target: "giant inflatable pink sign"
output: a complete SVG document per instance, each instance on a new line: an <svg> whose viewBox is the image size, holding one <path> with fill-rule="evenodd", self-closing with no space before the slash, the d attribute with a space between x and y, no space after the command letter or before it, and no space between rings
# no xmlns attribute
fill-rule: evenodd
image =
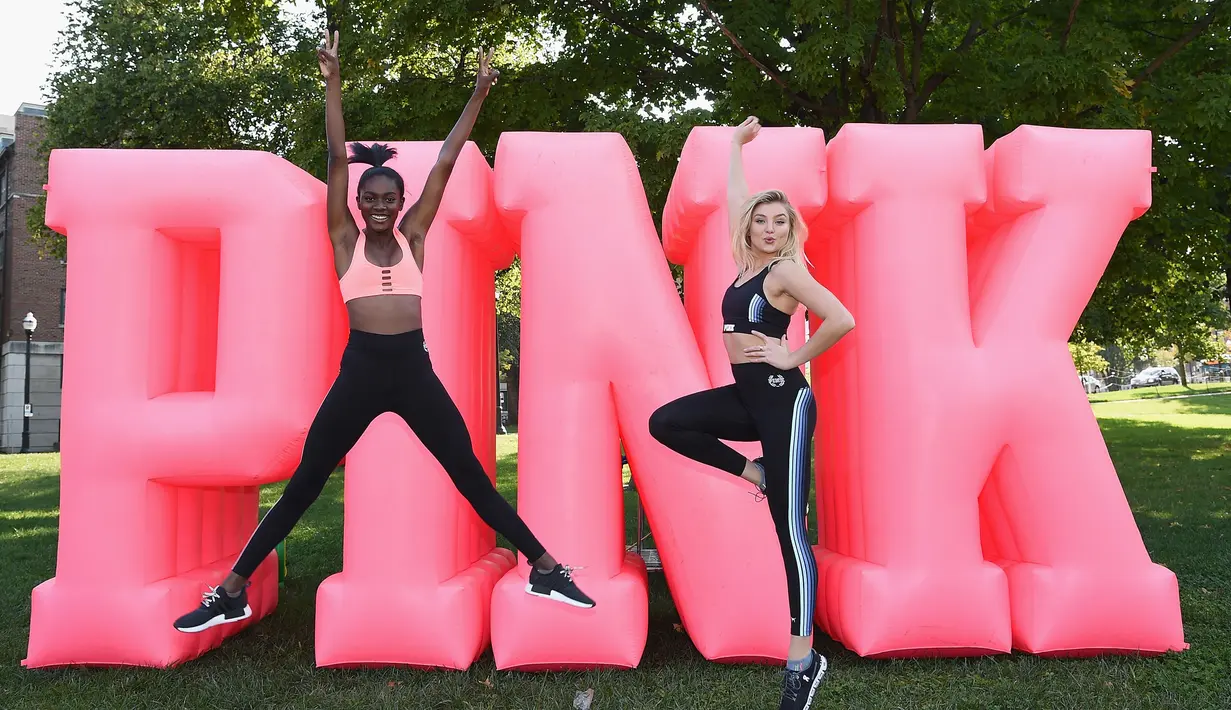
<svg viewBox="0 0 1231 710"><path fill-rule="evenodd" d="M814 273L855 313L859 328L809 366L817 403L818 625L848 648L867 656L971 655L1022 650L1036 654L1156 653L1185 649L1175 574L1150 561L1065 345L1126 225L1151 204L1150 134L1023 127L986 149L978 126L847 126L828 144L815 128L768 129L744 149L751 188L784 188L811 227L807 251ZM480 459L494 475L494 273L520 255L523 267L518 509L550 550L582 567L575 576L599 604L590 610L544 603L522 593L526 571L480 522L406 426L393 416L377 419L347 459L342 570L322 583L317 598L316 655L321 666L397 665L465 669L490 645L500 669L637 667L648 637L647 574L641 558L625 550L619 448L623 442L684 628L704 657L721 662L782 661L789 635L785 577L768 511L744 481L685 460L649 437L648 415L668 400L730 380L721 345L719 299L736 272L728 250L723 180L731 128L700 127L688 139L664 213L660 243L630 149L616 134L508 133L501 138L493 171L473 144L462 155L427 243L424 327L435 367L466 418ZM51 154L47 224L69 237L60 529L56 576L34 589L27 668L79 665L174 665L198 656L275 609L278 590L273 557L253 577L251 620L191 636L174 631L170 622L225 573L256 524L258 486L290 476L309 423L337 368L346 324L324 228L324 185L278 157L254 152L65 150ZM421 185L440 144L403 143L396 163L408 186ZM685 303L678 299L667 258L685 266ZM801 312L787 340L805 337Z"/></svg>

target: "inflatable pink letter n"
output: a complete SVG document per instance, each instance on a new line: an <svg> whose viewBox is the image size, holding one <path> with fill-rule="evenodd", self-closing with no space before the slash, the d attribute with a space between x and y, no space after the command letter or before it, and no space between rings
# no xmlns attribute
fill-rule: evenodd
<svg viewBox="0 0 1231 710"><path fill-rule="evenodd" d="M277 157L256 152L60 150L50 156L47 223L69 237L68 294L62 430L61 509L56 577L34 589L27 668L78 664L164 666L196 657L270 612L277 602L276 560L272 555L252 579L252 619L191 636L172 629L173 620L199 603L204 588L221 580L257 523L257 486L287 477L297 462L306 430L332 376L328 369L330 313L338 298L327 248L321 250L324 191L317 180Z"/></svg>
<svg viewBox="0 0 1231 710"><path fill-rule="evenodd" d="M509 134L503 135L497 152L495 198L522 259L522 303L519 510L556 558L585 568L575 574L580 586L599 603L592 611L543 602L524 593L526 567L511 570L498 584L492 602L493 653L499 668L636 667L645 648L648 621L646 572L640 557L625 550L623 496L620 477L620 442L624 447L684 628L705 657L722 661L784 660L789 634L785 575L768 509L751 496L752 486L737 478L686 460L654 441L648 430L649 416L663 403L712 386L654 228L633 155L619 134ZM710 337L721 338L717 324ZM715 271L715 282L728 274Z"/></svg>

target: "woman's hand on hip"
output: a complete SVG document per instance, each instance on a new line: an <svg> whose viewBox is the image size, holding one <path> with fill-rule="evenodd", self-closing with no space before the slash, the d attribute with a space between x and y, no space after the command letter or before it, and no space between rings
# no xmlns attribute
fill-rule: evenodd
<svg viewBox="0 0 1231 710"><path fill-rule="evenodd" d="M761 345L749 346L744 349L745 354L752 362L764 362L780 370L790 370L799 366L794 362L795 358L787 346L785 334L781 340L771 338L755 330L751 333L762 340Z"/></svg>

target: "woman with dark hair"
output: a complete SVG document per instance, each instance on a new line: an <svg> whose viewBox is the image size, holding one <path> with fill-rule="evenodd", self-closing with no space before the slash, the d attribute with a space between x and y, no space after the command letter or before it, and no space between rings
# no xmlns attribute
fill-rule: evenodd
<svg viewBox="0 0 1231 710"><path fill-rule="evenodd" d="M251 616L245 590L250 576L318 497L331 473L376 417L387 411L399 414L438 461L482 519L511 542L532 564L527 593L584 608L595 605L573 582L570 568L560 565L539 542L507 501L497 492L474 453L463 417L432 369L423 335L421 303L424 243L456 161L469 136L483 102L500 73L490 68L491 54L479 53L475 91L443 146L420 195L395 227L394 222L404 205L404 183L399 173L382 164L395 154L387 145L354 145L349 161L370 164L357 183L357 202L365 227L359 229L347 205L348 173L338 56L337 31L330 44L328 34L317 56L326 86L326 123L329 154L327 196L328 228L351 330L338 375L308 430L300 463L281 496L258 525L225 581L204 593L201 606L174 622L179 631L198 632L217 625L236 622Z"/></svg>

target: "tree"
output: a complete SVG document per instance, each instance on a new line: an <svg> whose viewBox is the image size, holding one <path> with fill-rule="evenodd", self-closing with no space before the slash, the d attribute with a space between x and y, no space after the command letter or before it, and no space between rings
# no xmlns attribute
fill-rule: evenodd
<svg viewBox="0 0 1231 710"><path fill-rule="evenodd" d="M284 153L290 146L292 112L312 66L287 60L305 43L304 28L291 25L273 3L252 0L248 2L173 2L169 0L75 0L57 48L64 67L50 79L53 101L49 106L44 150L69 147L253 149ZM44 227L45 198L41 198L27 219L30 232L46 250L64 257L64 238ZM231 12L231 6L243 4L248 12Z"/></svg>
<svg viewBox="0 0 1231 710"><path fill-rule="evenodd" d="M1177 358L1176 350L1174 347L1157 349L1153 354L1151 361L1152 365L1164 367L1182 367L1183 363Z"/></svg>
<svg viewBox="0 0 1231 710"><path fill-rule="evenodd" d="M624 0L454 0L432 3L359 0L329 1L304 25L282 16L271 0L77 0L78 18L61 41L68 68L55 80L49 145L257 147L273 150L321 177L325 160L322 99L310 48L325 23L340 29L348 133L354 138L441 139L471 90L473 48L494 44L502 83L488 100L472 137L490 159L501 131L620 131L637 158L652 213L658 220L683 142L694 124L732 124L753 113L766 125L819 125L830 138L848 121L981 124L988 144L1024 123L1083 128L1139 128L1153 131L1157 175L1152 209L1128 228L1074 334L1075 340L1124 344L1131 353L1148 347L1157 322L1156 294L1170 288L1197 288L1231 266L1231 62L1231 0L953 0L941 4L931 0Z"/></svg>
<svg viewBox="0 0 1231 710"><path fill-rule="evenodd" d="M1230 0L1114 2L1110 0L969 0L941 4L928 0L884 0L874 3L845 0L701 0L697 2L560 0L543 18L566 36L558 61L582 66L604 105L639 114L638 134L664 136L655 144L674 147L670 117L645 121L657 111L679 110L699 93L713 100L709 123L733 123L751 112L765 125L819 125L832 137L847 121L981 123L989 143L1025 122L1079 128L1145 128L1154 132L1158 173L1153 210L1129 227L1078 328L1078 338L1110 343L1148 327L1153 313L1151 298L1178 263L1196 280L1231 267L1226 193L1231 177L1231 143L1222 139L1231 125L1231 52L1231 5ZM644 174L655 159L674 167L675 153L639 153ZM646 190L652 205L660 205L665 194L648 178Z"/></svg>
<svg viewBox="0 0 1231 710"><path fill-rule="evenodd" d="M1069 342L1069 350L1078 373L1099 372L1105 372L1109 362L1100 355L1101 347L1095 344L1082 341L1082 342Z"/></svg>
<svg viewBox="0 0 1231 710"><path fill-rule="evenodd" d="M508 395L507 404L510 424L517 424L520 365L520 348L521 276L520 260L516 259L510 267L496 274L496 339L498 376L508 384Z"/></svg>
<svg viewBox="0 0 1231 710"><path fill-rule="evenodd" d="M1188 360L1219 357L1223 351L1215 335L1218 331L1231 325L1231 316L1223 299L1225 285L1220 278L1199 283L1186 283L1183 274L1174 279L1168 288L1159 292L1157 300L1159 319L1156 342L1161 347L1174 347L1182 382L1187 385L1187 376L1183 366Z"/></svg>

